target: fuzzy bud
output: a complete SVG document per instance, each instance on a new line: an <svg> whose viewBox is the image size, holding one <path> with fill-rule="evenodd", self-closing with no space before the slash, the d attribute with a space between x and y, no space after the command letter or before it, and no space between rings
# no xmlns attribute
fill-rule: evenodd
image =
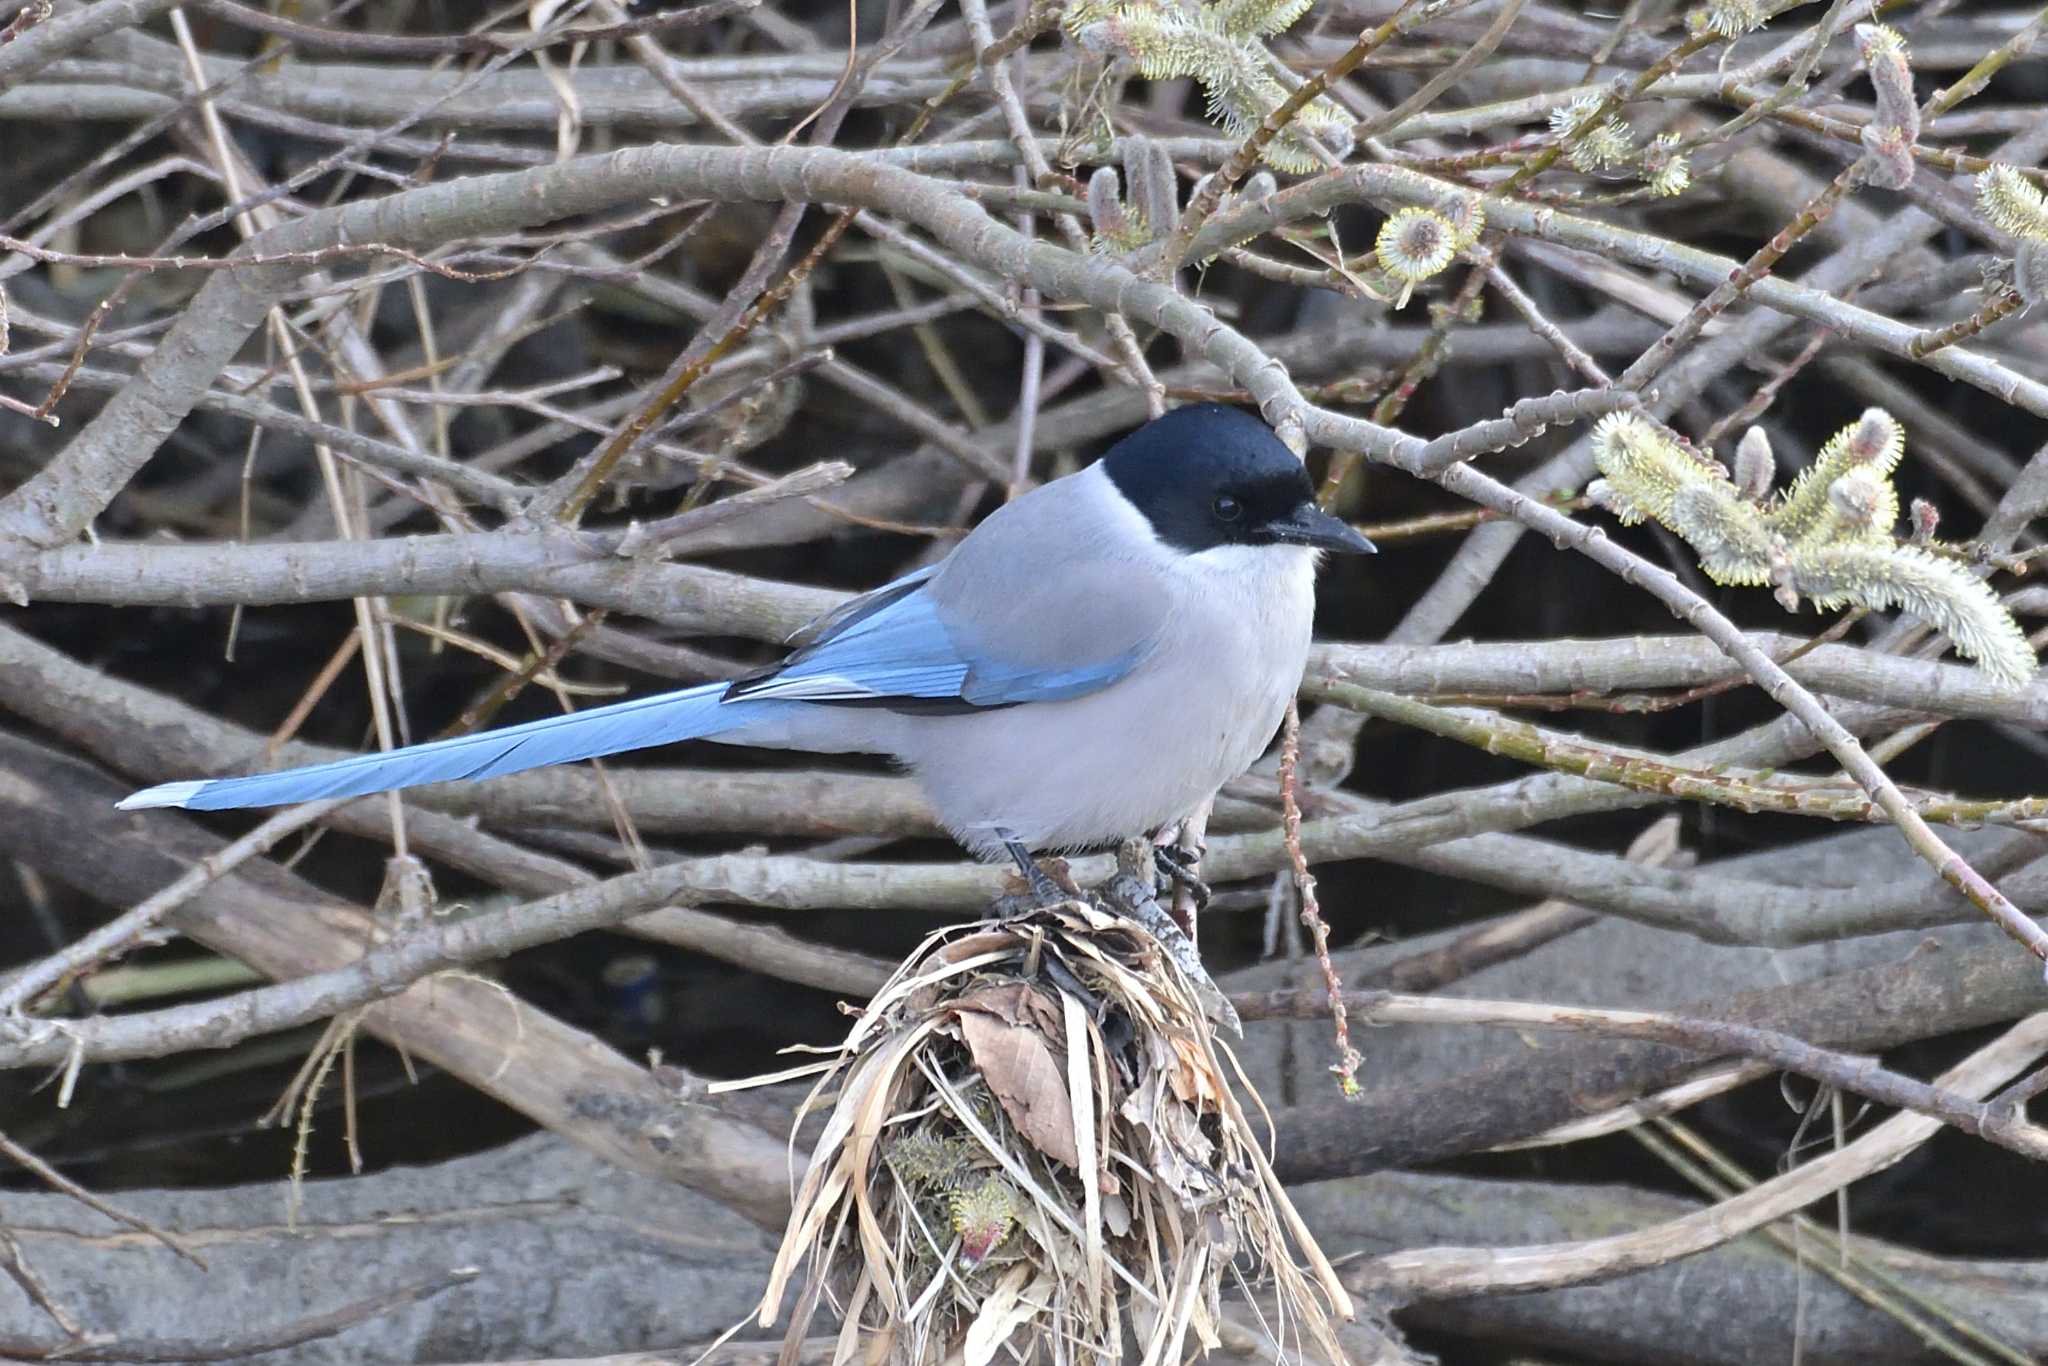
<svg viewBox="0 0 2048 1366"><path fill-rule="evenodd" d="M1313 0L1216 0L1207 7L1210 19L1233 37L1247 39L1272 35L1285 31L1312 8Z"/></svg>
<svg viewBox="0 0 2048 1366"><path fill-rule="evenodd" d="M1831 510L1839 526L1850 533L1890 532L1889 515L1896 512L1896 496L1891 493L1886 478L1863 465L1833 481L1828 492Z"/></svg>
<svg viewBox="0 0 2048 1366"><path fill-rule="evenodd" d="M1238 194L1241 199L1250 202L1262 202L1278 192L1279 187L1277 179L1269 170L1259 170L1249 177Z"/></svg>
<svg viewBox="0 0 2048 1366"><path fill-rule="evenodd" d="M950 1187L971 1167L976 1150L963 1140L920 1132L898 1139L884 1150L885 1159L901 1178L922 1187Z"/></svg>
<svg viewBox="0 0 2048 1366"><path fill-rule="evenodd" d="M1458 198L1443 211L1443 216L1452 224L1455 249L1462 250L1476 242L1484 228L1486 219L1482 201L1476 196Z"/></svg>
<svg viewBox="0 0 2048 1366"><path fill-rule="evenodd" d="M1903 433L1896 420L1884 409L1873 407L1865 410L1855 425L1840 436L1842 457L1853 463L1878 465L1884 473L1895 467L1903 453L1904 442Z"/></svg>
<svg viewBox="0 0 2048 1366"><path fill-rule="evenodd" d="M1154 239L1169 232L1178 218L1177 177L1171 159L1162 145L1149 138L1133 135L1125 138L1123 164L1132 205Z"/></svg>
<svg viewBox="0 0 2048 1366"><path fill-rule="evenodd" d="M1799 590L1825 611L1853 604L1876 610L1902 608L1948 636L1958 653L1972 660L1992 683L2014 691L2030 683L2038 666L2030 643L1996 593L1965 564L1917 547L1902 546L1882 538L1816 547L1795 562Z"/></svg>
<svg viewBox="0 0 2048 1366"><path fill-rule="evenodd" d="M1825 532L1836 521L1829 494L1835 481L1855 468L1865 467L1885 481L1885 489L1890 490L1888 478L1904 453L1903 431L1886 411L1874 407L1866 410L1855 424L1838 432L1824 444L1811 464L1797 476L1784 498L1765 511L1765 519L1772 529L1794 543ZM1896 494L1887 521L1896 518Z"/></svg>
<svg viewBox="0 0 2048 1366"><path fill-rule="evenodd" d="M1130 222L1122 199L1119 174L1114 167L1101 166L1092 174L1087 184L1086 198L1094 231L1097 237L1106 241L1122 240L1130 234Z"/></svg>
<svg viewBox="0 0 2048 1366"><path fill-rule="evenodd" d="M1459 249L1456 230L1447 219L1431 210L1407 206L1386 219L1376 239L1375 257L1382 270L1402 286L1395 308L1405 306L1415 284L1436 275L1450 265Z"/></svg>
<svg viewBox="0 0 2048 1366"><path fill-rule="evenodd" d="M1898 190L1906 188L1912 181L1916 167L1912 151L1912 138L1901 128L1889 126L1881 127L1874 124L1863 127L1859 139L1868 157L1870 182L1882 188Z"/></svg>
<svg viewBox="0 0 2048 1366"><path fill-rule="evenodd" d="M1771 586L1774 598L1786 612L1797 613L1800 603L1800 594L1794 583L1794 572L1789 550L1781 539L1772 543L1765 557L1764 572L1765 582Z"/></svg>
<svg viewBox="0 0 2048 1366"><path fill-rule="evenodd" d="M1745 432L1738 445L1735 464L1734 481L1743 497L1754 503L1760 503L1769 493L1775 481L1776 460L1769 438L1763 428L1754 425Z"/></svg>
<svg viewBox="0 0 2048 1366"><path fill-rule="evenodd" d="M1883 164L1883 174L1901 179L1879 181L1891 188L1900 188L1912 178L1911 145L1919 139L1920 118L1906 44L1897 31L1879 23L1858 24L1854 31L1857 47L1874 90L1875 112L1872 124L1864 129L1863 144ZM1881 133L1876 147L1872 141L1872 131Z"/></svg>
<svg viewBox="0 0 2048 1366"><path fill-rule="evenodd" d="M1657 196L1669 198L1682 194L1692 184L1689 159L1679 150L1683 142L1677 134L1665 133L1655 138L1645 147L1639 170L1648 188Z"/></svg>
<svg viewBox="0 0 2048 1366"><path fill-rule="evenodd" d="M1756 0L1710 0L1705 7L1688 15L1688 24L1694 30L1732 39L1743 35L1761 26L1765 19L1764 6Z"/></svg>
<svg viewBox="0 0 2048 1366"><path fill-rule="evenodd" d="M2041 190L2011 166L1995 164L1977 178L1976 205L1979 215L1994 226L2016 237L2048 239L2048 209Z"/></svg>
<svg viewBox="0 0 2048 1366"><path fill-rule="evenodd" d="M1111 61L1147 80L1194 79L1205 94L1208 116L1234 138L1246 137L1289 96L1274 74L1276 63L1263 41L1287 29L1307 12L1313 0L1221 0L1201 5L1166 4L1155 0L1069 0L1061 26L1078 48L1095 57ZM1320 95L1301 108L1287 128L1266 145L1262 156L1269 165L1288 173L1309 174L1323 169L1333 154L1340 160L1352 147L1352 116L1334 100ZM1145 206L1141 179L1133 176L1130 188L1136 207Z"/></svg>
<svg viewBox="0 0 2048 1366"><path fill-rule="evenodd" d="M1603 102L1600 97L1593 95L1583 95L1570 104L1553 109L1548 116L1548 124L1552 135L1561 139L1577 135L1591 122L1598 112Z"/></svg>
<svg viewBox="0 0 2048 1366"><path fill-rule="evenodd" d="M1590 172L1622 164L1634 160L1633 134L1626 123L1601 112L1605 103L1600 96L1586 95L1568 105L1552 110L1548 124L1553 135L1567 144L1566 155L1571 165L1582 172Z"/></svg>
<svg viewBox="0 0 2048 1366"><path fill-rule="evenodd" d="M1624 165L1635 158L1633 134L1628 124L1618 119L1605 119L1585 131L1570 147L1567 156L1574 168L1587 173Z"/></svg>
<svg viewBox="0 0 2048 1366"><path fill-rule="evenodd" d="M1596 464L1607 487L1594 496L1618 515L1626 525L1653 518L1668 524L1673 501L1684 487L1706 480L1721 486L1722 492L1732 495L1733 488L1721 466L1676 443L1664 431L1632 413L1613 413L1601 419L1594 428L1593 443Z"/></svg>
<svg viewBox="0 0 2048 1366"><path fill-rule="evenodd" d="M1912 540L1918 544L1926 544L1934 541L1939 525L1939 511L1933 504L1924 499L1917 498L1912 501L1910 509L1911 531Z"/></svg>
<svg viewBox="0 0 2048 1366"><path fill-rule="evenodd" d="M1860 140L1870 159L1870 181L1884 188L1902 189L1911 183L1916 168L1912 149L1920 134L1920 117L1906 45L1897 31L1879 23L1858 24L1854 31L1857 48L1874 91L1874 116L1862 130Z"/></svg>
<svg viewBox="0 0 2048 1366"><path fill-rule="evenodd" d="M1736 497L1729 483L1705 476L1684 484L1674 495L1661 522L1688 542L1698 555L1701 567L1718 585L1760 586L1766 579L1763 567L1778 548L1758 521L1753 508Z"/></svg>

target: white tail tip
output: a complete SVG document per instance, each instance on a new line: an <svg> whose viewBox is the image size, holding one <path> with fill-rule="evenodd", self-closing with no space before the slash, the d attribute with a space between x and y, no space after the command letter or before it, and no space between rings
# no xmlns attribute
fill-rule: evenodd
<svg viewBox="0 0 2048 1366"><path fill-rule="evenodd" d="M117 809L128 810L168 807L183 807L207 785L206 780L184 780L151 787L130 795L117 803Z"/></svg>

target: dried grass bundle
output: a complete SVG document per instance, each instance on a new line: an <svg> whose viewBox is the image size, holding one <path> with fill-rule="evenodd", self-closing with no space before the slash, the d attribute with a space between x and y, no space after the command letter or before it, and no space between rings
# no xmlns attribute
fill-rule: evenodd
<svg viewBox="0 0 2048 1366"><path fill-rule="evenodd" d="M986 1363L1001 1353L1012 1360L1105 1361L1134 1350L1144 1363L1179 1363L1191 1347L1214 1348L1226 1278L1264 1310L1274 1342L1341 1363L1332 1319L1352 1317L1351 1302L1275 1177L1260 1140L1231 1088L1198 988L1157 936L1128 918L1076 900L1018 918L933 934L865 1010L802 1111L831 1109L806 1172L758 1316L772 1325L788 1285L801 1267L806 1284L786 1341L800 1343L820 1302L829 1295L843 1314L835 1362ZM1266 1290L1249 1297L1249 1277L1270 1278Z"/></svg>

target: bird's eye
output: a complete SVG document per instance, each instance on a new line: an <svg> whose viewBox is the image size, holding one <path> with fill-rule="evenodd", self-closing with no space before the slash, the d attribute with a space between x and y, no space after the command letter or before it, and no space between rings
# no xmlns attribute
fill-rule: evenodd
<svg viewBox="0 0 2048 1366"><path fill-rule="evenodd" d="M1216 498L1212 506L1213 513L1218 520L1228 523L1234 523L1241 519L1244 511L1242 503L1235 497L1228 495L1221 495Z"/></svg>

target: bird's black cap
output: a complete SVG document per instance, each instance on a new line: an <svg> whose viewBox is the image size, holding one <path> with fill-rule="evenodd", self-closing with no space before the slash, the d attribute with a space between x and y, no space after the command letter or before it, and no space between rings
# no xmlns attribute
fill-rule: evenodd
<svg viewBox="0 0 2048 1366"><path fill-rule="evenodd" d="M1259 417L1221 404L1198 404L1179 408L1139 428L1114 446L1102 460L1104 471L1124 497L1148 519L1160 540L1190 554L1230 544L1299 544L1332 551L1362 553L1373 551L1372 544L1347 525L1316 507L1313 487L1304 465Z"/></svg>

